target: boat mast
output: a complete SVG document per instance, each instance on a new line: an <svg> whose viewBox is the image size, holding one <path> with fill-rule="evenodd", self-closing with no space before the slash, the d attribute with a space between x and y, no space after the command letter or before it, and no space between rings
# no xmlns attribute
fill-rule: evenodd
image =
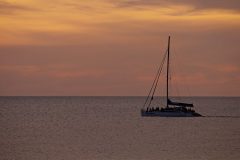
<svg viewBox="0 0 240 160"><path fill-rule="evenodd" d="M168 48L167 61L167 107L169 107L168 102L168 97L169 91L168 87L169 81L169 61L170 47L170 35L168 38Z"/></svg>

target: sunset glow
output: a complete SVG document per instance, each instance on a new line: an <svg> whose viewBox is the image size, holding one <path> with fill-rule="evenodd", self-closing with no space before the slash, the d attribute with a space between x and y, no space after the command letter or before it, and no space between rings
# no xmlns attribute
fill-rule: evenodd
<svg viewBox="0 0 240 160"><path fill-rule="evenodd" d="M166 47L168 34L172 36L172 53L177 54L176 61L181 61L181 71L176 72L176 79L181 86L182 81L186 81L192 90L192 95L225 95L240 96L240 44L240 5L238 1L226 1L226 6L222 1L218 5L210 3L202 4L186 0L181 3L175 0L171 2L151 0L128 0L124 1L116 0L98 0L94 1L76 0L2 0L0 4L0 77L0 95L130 95L146 95L151 82ZM182 80L183 75L186 79Z"/></svg>

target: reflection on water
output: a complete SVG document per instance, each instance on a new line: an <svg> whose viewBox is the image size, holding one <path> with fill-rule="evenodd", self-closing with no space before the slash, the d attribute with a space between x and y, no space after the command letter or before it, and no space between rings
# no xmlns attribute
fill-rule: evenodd
<svg viewBox="0 0 240 160"><path fill-rule="evenodd" d="M227 159L236 160L240 159L240 99L238 98L218 98L200 97L190 98L196 106L195 110L206 117L175 118L159 117L140 117L140 109L144 101L144 97L0 97L0 157L4 160L12 159L23 160L42 159L57 160L61 159L68 160L77 160L81 159L94 160L105 160L146 159L151 160L155 159L182 160L191 159L196 160L200 159L204 160L208 160L216 159L223 160Z"/></svg>

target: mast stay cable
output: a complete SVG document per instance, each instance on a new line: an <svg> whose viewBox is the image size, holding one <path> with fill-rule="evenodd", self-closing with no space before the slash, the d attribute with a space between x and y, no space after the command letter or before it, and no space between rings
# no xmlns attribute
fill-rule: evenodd
<svg viewBox="0 0 240 160"><path fill-rule="evenodd" d="M153 99L154 94L156 90L160 75L161 74L164 63L167 56L168 51L166 50L165 54L164 54L163 58L159 67L155 78L150 90L146 100L143 106L144 109L146 105L148 103L147 108L150 106ZM149 103L147 102L149 101Z"/></svg>

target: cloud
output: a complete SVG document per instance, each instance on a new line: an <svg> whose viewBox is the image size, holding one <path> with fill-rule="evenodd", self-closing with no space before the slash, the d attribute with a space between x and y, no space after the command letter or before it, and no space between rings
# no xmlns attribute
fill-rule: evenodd
<svg viewBox="0 0 240 160"><path fill-rule="evenodd" d="M113 1L117 7L146 7L150 6L153 7L178 5L183 5L192 6L196 9L220 9L233 10L240 11L240 1L238 0L227 0L229 1L223 0L210 0L212 1L206 0L200 0L202 1L196 0L181 0L183 1L175 0L168 1L166 0L127 0L125 1Z"/></svg>
<svg viewBox="0 0 240 160"><path fill-rule="evenodd" d="M71 0L73 1L67 1L63 0L60 2L53 1L55 2L37 1L20 1L16 3L12 3L0 1L0 10L1 10L7 13L20 13L9 16L2 16L0 24L0 38L0 45L40 45L45 44L49 45L54 44L60 44L64 43L75 44L81 41L87 43L92 43L96 38L99 43L102 41L98 39L108 38L115 41L125 39L127 34L134 40L139 39L137 36L154 34L158 36L155 31L168 33L172 31L179 30L183 31L187 28L196 31L196 29L201 30L214 30L217 28L228 26L239 27L240 22L239 19L240 18L239 14L234 12L213 10L196 12L194 7L187 3L181 3L181 5L174 5L173 2L151 0L147 1L142 0L134 1L88 1L90 2ZM137 10L130 6L142 6L144 10ZM35 7L42 12L31 12ZM30 12L18 12L26 10ZM123 5L121 8L115 7ZM176 4L180 4L178 1ZM194 3L199 3L198 1Z"/></svg>
<svg viewBox="0 0 240 160"><path fill-rule="evenodd" d="M239 91L233 89L239 87L239 69L240 49L238 44L240 40L240 15L237 11L239 6L237 1L226 2L222 1L194 1L186 0L179 2L175 0L170 2L166 1L144 0L127 1L111 0L95 1L55 0L50 2L46 0L37 0L33 1L25 0L14 3L0 2L0 12L13 15L2 15L0 23L0 70L0 90L2 95L69 95L73 94L78 95L145 95L155 73L155 67L159 64L162 54L166 48L168 35L172 35L171 52L173 56L179 55L171 60L173 66L177 61L183 62L180 66L181 70L177 74L177 80L183 82L183 75L194 90L194 95L206 95L210 90L212 95L226 95L227 91L233 95L239 95ZM34 12L34 7L43 12ZM228 88L231 84L232 88Z"/></svg>
<svg viewBox="0 0 240 160"><path fill-rule="evenodd" d="M16 4L11 3L4 1L0 1L0 14L6 15L9 14L13 14L19 11L32 11L37 10L28 6Z"/></svg>

